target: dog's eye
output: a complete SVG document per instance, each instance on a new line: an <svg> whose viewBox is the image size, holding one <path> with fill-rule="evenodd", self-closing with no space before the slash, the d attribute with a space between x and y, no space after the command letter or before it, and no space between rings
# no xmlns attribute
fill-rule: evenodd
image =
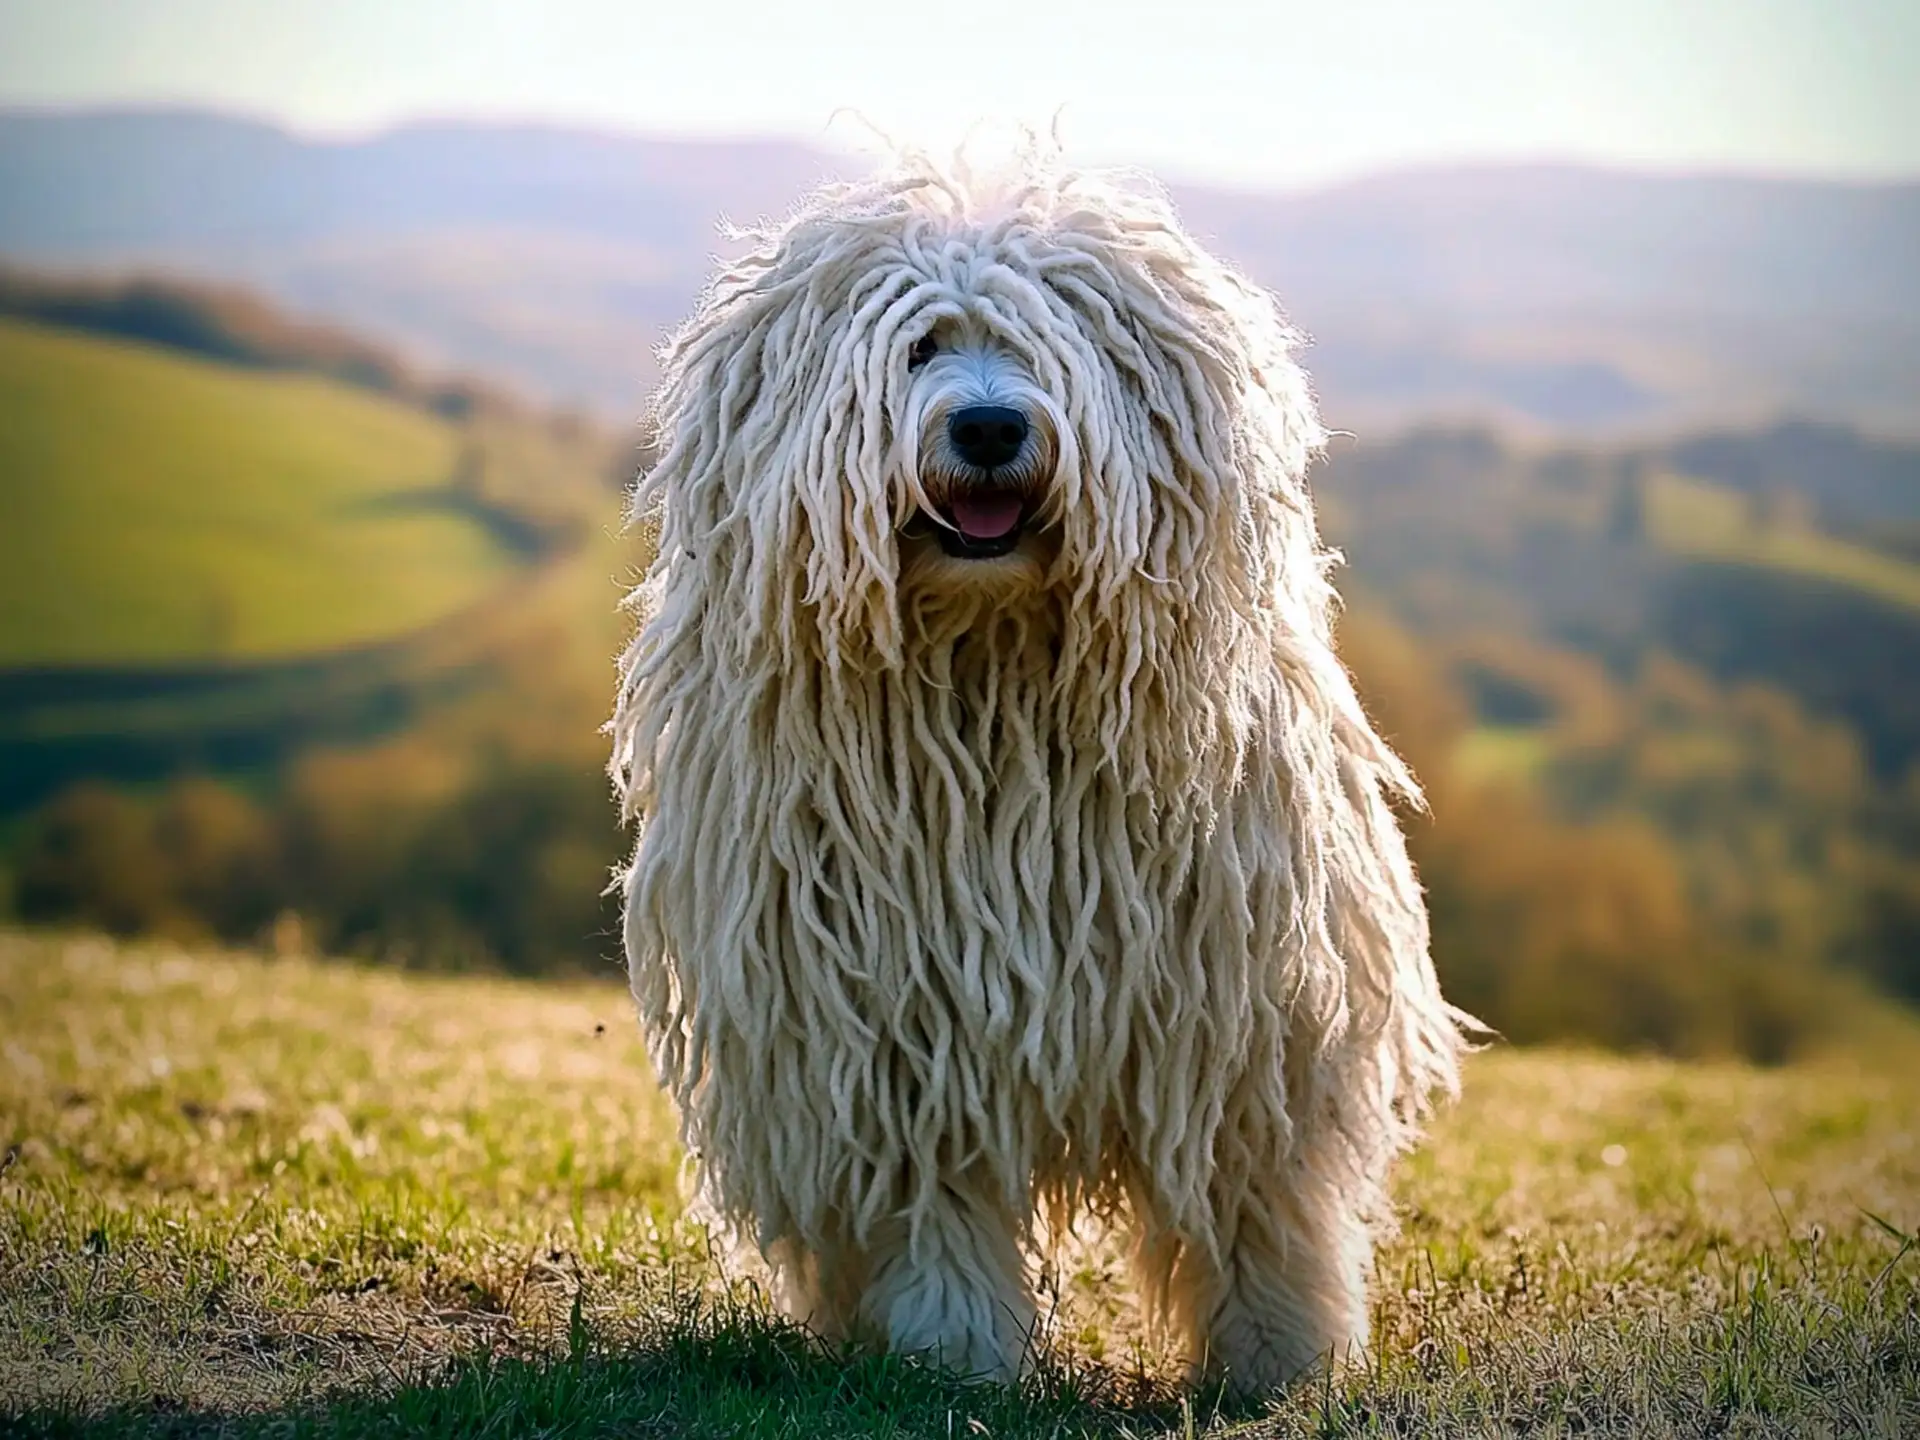
<svg viewBox="0 0 1920 1440"><path fill-rule="evenodd" d="M937 353L938 347L937 342L931 334L923 334L912 343L908 356L908 366L910 370L919 368L925 364Z"/></svg>

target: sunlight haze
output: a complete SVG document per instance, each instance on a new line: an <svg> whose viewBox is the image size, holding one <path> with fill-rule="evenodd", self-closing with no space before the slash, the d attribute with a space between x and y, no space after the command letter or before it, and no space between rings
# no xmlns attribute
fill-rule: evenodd
<svg viewBox="0 0 1920 1440"><path fill-rule="evenodd" d="M121 0L0 0L0 104L46 106L167 103L257 114L314 134L359 134L420 118L528 120L677 135L780 135L829 146L858 144L858 126L834 115L849 108L898 137L943 146L981 119L1059 122L1070 151L1086 159L1142 162L1183 177L1247 185L1308 185L1390 167L1489 159L1567 159L1666 169L1724 168L1880 178L1920 173L1919 6L1902 0L1619 0L1612 4L1418 3L1131 6L1116 0L947 7L853 0L677 5L581 0L541 5L377 0L180 0L167 6Z"/></svg>

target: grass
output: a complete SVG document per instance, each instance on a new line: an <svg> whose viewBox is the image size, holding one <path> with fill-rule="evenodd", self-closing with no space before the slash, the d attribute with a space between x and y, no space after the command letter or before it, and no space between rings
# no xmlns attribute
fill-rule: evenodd
<svg viewBox="0 0 1920 1440"><path fill-rule="evenodd" d="M1845 587L1901 609L1920 610L1920 565L1827 535L1806 524L1762 524L1746 498L1730 489L1678 475L1665 475L1648 488L1647 524L1650 536L1666 550L1691 558L1761 567Z"/></svg>
<svg viewBox="0 0 1920 1440"><path fill-rule="evenodd" d="M994 1436L1920 1433L1920 1040L1896 1019L1873 1050L1770 1071L1569 1053L1487 1052L1472 1063L1466 1096L1398 1177L1405 1232L1379 1259L1376 1355L1367 1370L1314 1377L1271 1405L1183 1395L1133 1311L1110 1247L1096 1235L1076 1242L1049 1278L1052 1344L1040 1373L1022 1388L968 1386L913 1362L862 1352L835 1355L769 1317L751 1285L725 1281L677 1205L679 1157L619 987L407 976L337 965L0 934L0 1394L16 1431L42 1434Z"/></svg>
<svg viewBox="0 0 1920 1440"><path fill-rule="evenodd" d="M229 368L172 353L0 320L0 554L0 667L114 665L279 659L367 644L405 634L468 606L515 569L514 549L474 515L435 501L452 473L458 440L452 426L424 412L326 380Z"/></svg>

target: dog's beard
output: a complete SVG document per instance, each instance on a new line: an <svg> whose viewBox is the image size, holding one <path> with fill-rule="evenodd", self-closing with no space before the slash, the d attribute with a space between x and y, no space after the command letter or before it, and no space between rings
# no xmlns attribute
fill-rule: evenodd
<svg viewBox="0 0 1920 1440"><path fill-rule="evenodd" d="M1023 526L1010 544L990 555L956 553L957 543L930 517L917 513L898 534L902 589L915 602L949 600L970 605L978 600L998 606L1034 596L1045 589L1059 557L1060 544L1057 529Z"/></svg>

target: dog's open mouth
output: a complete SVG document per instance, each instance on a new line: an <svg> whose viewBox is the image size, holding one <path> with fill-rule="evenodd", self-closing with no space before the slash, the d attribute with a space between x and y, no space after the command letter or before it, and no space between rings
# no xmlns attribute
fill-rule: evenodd
<svg viewBox="0 0 1920 1440"><path fill-rule="evenodd" d="M945 553L956 558L983 559L1007 555L1019 544L1028 519L1027 496L1018 490L978 489L955 494L943 510L944 521L922 514L916 521L916 527L932 531Z"/></svg>

